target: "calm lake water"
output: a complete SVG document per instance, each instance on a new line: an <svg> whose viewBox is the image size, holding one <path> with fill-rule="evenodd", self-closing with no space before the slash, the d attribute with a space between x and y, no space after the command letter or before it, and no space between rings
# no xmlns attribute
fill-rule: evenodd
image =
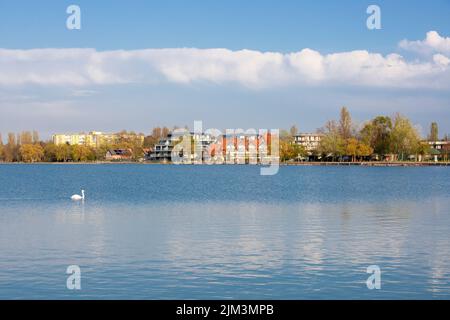
<svg viewBox="0 0 450 320"><path fill-rule="evenodd" d="M443 167L406 168L330 167L282 167L276 176L260 176L257 166L85 165L0 165L0 298L5 299L86 299L90 298L159 299L204 299L227 298L250 299L396 299L450 299L450 169ZM79 265L81 269L81 290L67 290L66 285L68 265ZM381 269L381 290L368 290L366 267L377 264ZM86 189L86 200L82 203L71 202L70 196L82 188Z"/></svg>

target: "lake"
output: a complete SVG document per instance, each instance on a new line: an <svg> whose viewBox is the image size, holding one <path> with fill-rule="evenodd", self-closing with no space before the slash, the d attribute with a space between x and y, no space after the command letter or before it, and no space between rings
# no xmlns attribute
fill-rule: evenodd
<svg viewBox="0 0 450 320"><path fill-rule="evenodd" d="M100 165L0 165L0 299L295 299L450 299L450 169L445 167L346 167L284 166L275 176L260 176L258 166L198 166L110 164ZM78 265L81 270L81 290L69 290L66 286L68 265ZM369 290L365 282L369 276L366 269L373 264L381 269L381 288ZM81 188L86 190L85 202L72 202L70 195L80 193Z"/></svg>

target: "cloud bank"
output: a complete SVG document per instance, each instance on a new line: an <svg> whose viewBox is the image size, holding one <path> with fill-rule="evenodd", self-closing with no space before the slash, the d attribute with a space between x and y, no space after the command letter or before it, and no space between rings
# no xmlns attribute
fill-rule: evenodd
<svg viewBox="0 0 450 320"><path fill-rule="evenodd" d="M424 40L413 41L403 40L399 43L400 48L416 52L423 54L428 54L439 53L449 55L450 53L450 37L444 37L440 36L438 32L434 31L429 31Z"/></svg>
<svg viewBox="0 0 450 320"><path fill-rule="evenodd" d="M128 84L132 83L151 84L168 82L182 84L208 83L217 84L234 84L256 89L277 86L348 86L450 89L450 38L444 38L434 31L430 31L424 41L403 41L398 45L403 49L415 51L427 50L432 53L427 59L408 61L397 53L384 55L363 50L326 54L307 48L294 53L264 52L250 50L206 49L186 48L100 51L93 49L38 49L22 50L0 49L0 86L18 86L30 84L45 86L65 86L86 87L94 85Z"/></svg>

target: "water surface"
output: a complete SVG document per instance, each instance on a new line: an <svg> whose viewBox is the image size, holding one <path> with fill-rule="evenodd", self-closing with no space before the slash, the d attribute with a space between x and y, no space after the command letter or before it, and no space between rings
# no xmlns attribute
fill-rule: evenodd
<svg viewBox="0 0 450 320"><path fill-rule="evenodd" d="M128 299L220 299L224 298L255 299L382 299L390 298L437 299L450 299L450 169L443 167L406 168L402 167L282 167L276 176L260 176L258 167L248 166L97 165L0 165L0 299L89 299L123 298ZM82 272L82 290L72 291L66 288L66 268L70 265L80 265ZM382 271L382 289L368 290L366 284L368 265L378 265ZM85 188L87 199L82 203L71 202L69 197Z"/></svg>

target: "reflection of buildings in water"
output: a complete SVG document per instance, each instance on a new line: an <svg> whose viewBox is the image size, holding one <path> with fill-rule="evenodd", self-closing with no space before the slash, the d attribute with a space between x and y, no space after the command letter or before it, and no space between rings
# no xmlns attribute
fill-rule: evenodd
<svg viewBox="0 0 450 320"><path fill-rule="evenodd" d="M355 268L378 263L383 270L390 270L391 273L400 274L411 277L411 281L419 281L417 285L422 286L419 279L427 278L433 291L439 293L448 290L448 282L449 274L446 267L450 262L449 254L442 254L448 251L450 243L445 232L447 227L440 229L440 224L449 225L446 222L429 221L437 217L442 220L443 216L439 214L446 211L443 205L447 201L431 199L424 201L409 201L405 200L396 202L344 204L338 207L329 206L327 210L331 217L335 211L342 220L340 224L331 223L327 225L340 225L339 239L334 249L339 253L339 260L347 264L355 265ZM417 265L428 264L429 268L418 270ZM428 277L423 273L429 273Z"/></svg>
<svg viewBox="0 0 450 320"><path fill-rule="evenodd" d="M449 273L448 267L450 263L450 259L448 255L444 255L441 253L449 250L450 242L449 240L440 240L434 243L434 248L429 259L430 269L428 278L429 287L429 291L436 294L444 293L448 295L449 293L450 271Z"/></svg>
<svg viewBox="0 0 450 320"><path fill-rule="evenodd" d="M404 250L403 248L407 241L408 227L403 221L409 214L407 208L402 205L382 203L346 203L336 208L341 218L340 229L341 245L339 248L343 262L350 263L358 267L364 265L377 264L384 257L388 256L394 260L400 258Z"/></svg>
<svg viewBox="0 0 450 320"><path fill-rule="evenodd" d="M450 282L450 272L448 268L450 264L450 254L442 254L445 252L450 252L450 239L448 236L448 225L450 225L450 216L448 213L448 209L450 205L449 199L435 198L430 199L425 205L428 209L427 220L438 220L442 223L432 222L430 224L431 231L427 232L427 237L430 238L425 245L430 248L429 251L428 264L430 269L428 278L429 290L438 297L441 294L448 297Z"/></svg>
<svg viewBox="0 0 450 320"><path fill-rule="evenodd" d="M324 258L326 241L325 240L326 231L323 219L323 210L321 205L317 204L303 204L298 207L297 208L299 215L299 229L298 238L296 238L296 243L297 253L304 262L304 267L305 271L314 271L323 270L324 266L323 264Z"/></svg>
<svg viewBox="0 0 450 320"><path fill-rule="evenodd" d="M407 241L408 231L408 223L404 224L411 216L410 208L404 204L379 204L365 203L321 204L316 203L312 204L299 204L297 209L300 214L298 223L299 233L295 239L297 251L308 265L321 269L330 260L344 265L351 264L359 267L362 264L374 264L379 257L388 256L398 260L402 255Z"/></svg>
<svg viewBox="0 0 450 320"><path fill-rule="evenodd" d="M100 258L105 255L108 244L107 232L105 228L107 208L98 206L94 206L84 201L78 202L70 202L67 206L54 208L54 213L58 227L64 234L59 236L72 246L69 251L84 252L88 252L97 258Z"/></svg>
<svg viewBox="0 0 450 320"><path fill-rule="evenodd" d="M210 271L219 274L238 273L244 270L250 271L264 269L274 269L282 267L283 257L285 251L282 233L276 231L276 226L273 222L281 212L278 206L253 203L214 203L212 204L187 204L183 206L183 217L175 214L171 228L166 231L170 233L167 237L168 251L167 259L178 267L188 267L193 264L200 264Z"/></svg>

